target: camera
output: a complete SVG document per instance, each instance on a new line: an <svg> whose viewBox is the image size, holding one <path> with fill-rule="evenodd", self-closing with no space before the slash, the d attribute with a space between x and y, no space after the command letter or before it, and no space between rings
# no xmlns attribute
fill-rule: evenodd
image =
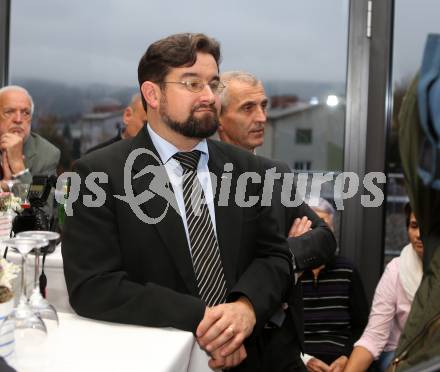
<svg viewBox="0 0 440 372"><path fill-rule="evenodd" d="M23 209L14 219L12 223L12 231L16 234L23 231L40 230L48 231L51 227L50 203L48 201L52 189L56 183L56 176L33 176L33 180L28 192L27 198L29 202L29 207ZM50 246L49 250L55 248Z"/></svg>

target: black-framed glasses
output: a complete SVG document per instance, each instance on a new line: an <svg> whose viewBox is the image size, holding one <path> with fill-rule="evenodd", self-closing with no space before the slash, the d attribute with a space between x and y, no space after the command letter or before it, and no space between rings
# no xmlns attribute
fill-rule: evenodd
<svg viewBox="0 0 440 372"><path fill-rule="evenodd" d="M166 84L171 83L176 84L180 84L186 87L190 92L197 93L201 92L207 84L211 90L213 94L220 94L225 87L225 85L219 80L214 80L207 83L201 79L195 78L191 79L182 81L166 81L162 83Z"/></svg>

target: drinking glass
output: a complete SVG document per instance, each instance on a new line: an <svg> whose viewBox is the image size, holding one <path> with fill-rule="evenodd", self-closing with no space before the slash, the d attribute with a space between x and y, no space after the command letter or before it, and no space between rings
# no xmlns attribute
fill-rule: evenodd
<svg viewBox="0 0 440 372"><path fill-rule="evenodd" d="M30 184L18 182L12 186L12 191L13 195L19 198L21 203L22 208L26 208L29 207L29 202L27 199L28 191L29 193Z"/></svg>
<svg viewBox="0 0 440 372"><path fill-rule="evenodd" d="M48 302L41 294L39 285L40 265L40 261L41 249L36 247L33 251L35 255L34 276L34 287L31 295L29 299L29 303L32 310L42 318L46 320L54 320L57 327L59 323L58 315L55 307ZM17 234L17 237L22 238L39 239L48 241L51 244L55 245L57 240L60 238L60 234L50 231L25 231ZM49 247L45 248L49 250Z"/></svg>
<svg viewBox="0 0 440 372"><path fill-rule="evenodd" d="M40 248L49 244L48 240L25 238L12 238L2 241L1 243L4 247L8 246L17 250L21 257L21 287L18 304L9 316L12 319L14 319L16 329L24 329L28 328L40 330L45 333L47 332L45 324L39 316L35 314L33 310L29 307L26 292L26 285L25 262L30 251L35 248Z"/></svg>
<svg viewBox="0 0 440 372"><path fill-rule="evenodd" d="M20 182L17 180L9 179L11 180L5 180L5 182L7 185L9 190L8 191L12 193L12 188L15 183Z"/></svg>
<svg viewBox="0 0 440 372"><path fill-rule="evenodd" d="M15 350L7 359L15 369L20 371L29 370L29 367L38 364L42 354L41 351L46 345L47 333L47 328L41 317L32 310L28 303L28 299L26 295L26 275L25 271L26 265L26 259L29 253L32 249L44 247L48 245L49 241L41 239L19 238L16 237L2 241L0 245L15 249L21 255L21 288L18 304L7 317L2 324L0 328L0 334L5 335L11 332L14 332Z"/></svg>

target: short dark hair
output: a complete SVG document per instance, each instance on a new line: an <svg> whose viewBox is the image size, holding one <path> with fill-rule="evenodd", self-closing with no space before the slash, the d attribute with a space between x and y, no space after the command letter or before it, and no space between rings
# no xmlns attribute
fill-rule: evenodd
<svg viewBox="0 0 440 372"><path fill-rule="evenodd" d="M411 206L409 202L407 202L404 207L405 216L406 220L406 227L409 228L411 216L412 210Z"/></svg>
<svg viewBox="0 0 440 372"><path fill-rule="evenodd" d="M151 81L159 84L163 82L171 68L182 67L189 67L195 64L197 57L197 53L200 52L211 54L214 58L218 66L220 62L220 44L214 39L200 33L182 33L172 35L151 44L140 60L138 67L138 79L140 87L146 81ZM147 103L142 95L142 101L145 109Z"/></svg>

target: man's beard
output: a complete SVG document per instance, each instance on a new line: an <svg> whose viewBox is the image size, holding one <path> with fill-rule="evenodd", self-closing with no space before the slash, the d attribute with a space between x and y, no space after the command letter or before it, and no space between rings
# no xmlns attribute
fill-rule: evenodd
<svg viewBox="0 0 440 372"><path fill-rule="evenodd" d="M219 125L219 121L217 111L214 105L199 105L193 108L189 116L185 121L181 122L173 120L167 113L167 102L165 97L162 98L159 113L161 116L163 122L172 130L186 137L203 139L211 136L216 132ZM212 109L212 114L206 113L200 118L195 118L195 113L197 109Z"/></svg>

